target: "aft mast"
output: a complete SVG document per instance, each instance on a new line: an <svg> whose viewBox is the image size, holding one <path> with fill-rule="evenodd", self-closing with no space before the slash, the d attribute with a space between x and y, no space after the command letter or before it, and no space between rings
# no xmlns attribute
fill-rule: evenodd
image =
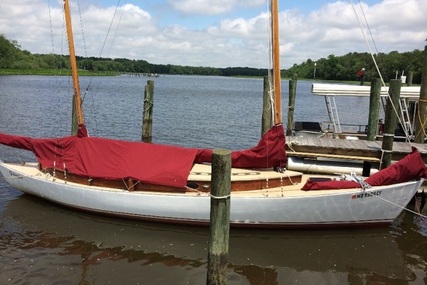
<svg viewBox="0 0 427 285"><path fill-rule="evenodd" d="M279 31L278 0L271 0L271 21L272 43L272 53L273 75L274 97L274 125L282 124L281 96L281 82L280 59Z"/></svg>
<svg viewBox="0 0 427 285"><path fill-rule="evenodd" d="M64 9L66 25L68 39L69 53L71 70L73 82L73 87L74 91L73 102L72 127L71 133L74 135L77 134L78 125L84 124L83 112L81 106L81 100L79 80L75 52L73 34L72 29L71 16L69 4L69 0L64 0Z"/></svg>

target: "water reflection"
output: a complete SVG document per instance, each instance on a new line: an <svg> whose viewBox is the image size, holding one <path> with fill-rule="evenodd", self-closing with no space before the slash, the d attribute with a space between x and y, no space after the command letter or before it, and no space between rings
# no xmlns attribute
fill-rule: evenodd
<svg viewBox="0 0 427 285"><path fill-rule="evenodd" d="M5 264L0 281L32 280L58 280L59 284L121 284L125 278L127 284L172 284L205 284L207 259L208 229L204 228L154 224L107 218L64 209L28 196L23 195L9 201L2 212L0 229L1 237L1 264ZM401 234L398 227L390 233L388 229L346 231L283 231L231 230L229 265L229 284L397 284L406 284L426 277L421 272L425 267L425 257L417 255L420 250L426 253L426 243L415 245L408 234ZM414 216L404 215L402 219L410 219ZM414 252L404 256L403 251Z"/></svg>

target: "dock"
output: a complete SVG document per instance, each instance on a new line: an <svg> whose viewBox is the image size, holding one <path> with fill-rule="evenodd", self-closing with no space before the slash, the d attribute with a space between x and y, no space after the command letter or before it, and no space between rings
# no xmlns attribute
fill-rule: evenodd
<svg viewBox="0 0 427 285"><path fill-rule="evenodd" d="M303 137L296 137L291 136L287 137L286 150L288 156L304 157L309 158L321 158L356 160L371 162L380 162L383 154L381 149L382 145L382 141L352 140L325 138ZM416 147L420 153L425 163L427 163L427 144L420 144L404 142L393 142L392 160L399 160L401 159L411 152L411 146Z"/></svg>

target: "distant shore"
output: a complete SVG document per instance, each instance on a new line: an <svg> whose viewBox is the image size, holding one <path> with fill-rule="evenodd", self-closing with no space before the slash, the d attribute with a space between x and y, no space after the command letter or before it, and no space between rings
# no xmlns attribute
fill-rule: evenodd
<svg viewBox="0 0 427 285"><path fill-rule="evenodd" d="M55 76L71 76L71 71L67 69L0 69L0 76L3 75L34 75ZM79 70L79 75L84 76L113 76L121 74L118 72L98 72L83 70Z"/></svg>

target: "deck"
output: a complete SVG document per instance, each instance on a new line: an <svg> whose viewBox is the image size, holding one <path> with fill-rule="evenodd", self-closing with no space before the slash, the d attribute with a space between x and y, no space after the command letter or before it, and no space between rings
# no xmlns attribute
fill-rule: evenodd
<svg viewBox="0 0 427 285"><path fill-rule="evenodd" d="M287 137L286 151L288 156L311 157L324 157L340 159L351 159L374 162L381 160L382 154L381 147L383 141L352 140L325 138L299 137ZM427 163L427 144L421 144L401 142L393 142L392 160L399 160L401 159L411 152L411 146L416 147L420 153L425 163Z"/></svg>

